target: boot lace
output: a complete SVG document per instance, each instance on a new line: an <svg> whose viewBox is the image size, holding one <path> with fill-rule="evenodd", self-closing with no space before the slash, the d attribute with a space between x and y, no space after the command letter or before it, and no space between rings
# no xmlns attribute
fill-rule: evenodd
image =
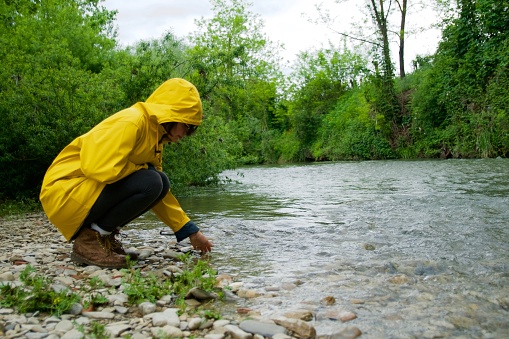
<svg viewBox="0 0 509 339"><path fill-rule="evenodd" d="M111 235L106 236L102 236L98 233L96 233L96 237L99 244L104 250L110 253L111 253L114 247L114 245L111 240L110 237Z"/></svg>
<svg viewBox="0 0 509 339"><path fill-rule="evenodd" d="M124 251L123 245L122 245L121 241L116 238L117 235L121 236L119 237L124 237L124 235L120 233L120 232L118 229L114 231L108 236L111 247L114 250L119 250Z"/></svg>

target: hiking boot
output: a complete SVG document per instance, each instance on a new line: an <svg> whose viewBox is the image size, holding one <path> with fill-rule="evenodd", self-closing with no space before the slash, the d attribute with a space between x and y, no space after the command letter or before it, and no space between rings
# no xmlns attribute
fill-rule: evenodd
<svg viewBox="0 0 509 339"><path fill-rule="evenodd" d="M109 235L109 239L111 243L111 250L116 253L121 255L128 256L129 256L130 260L135 261L138 259L138 255L135 251L129 250L125 250L120 240L116 238L116 234L117 235L121 236L120 230L116 229Z"/></svg>
<svg viewBox="0 0 509 339"><path fill-rule="evenodd" d="M98 232L88 228L83 228L74 241L73 248L70 259L79 264L93 265L105 268L127 268L126 256L115 253L112 249L112 244L110 240L110 236L101 236Z"/></svg>

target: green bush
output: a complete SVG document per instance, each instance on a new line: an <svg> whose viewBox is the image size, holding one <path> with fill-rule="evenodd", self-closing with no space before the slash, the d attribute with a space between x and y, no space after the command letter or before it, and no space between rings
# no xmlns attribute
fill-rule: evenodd
<svg viewBox="0 0 509 339"><path fill-rule="evenodd" d="M220 173L225 170L235 168L241 149L241 145L235 136L221 118L212 116L206 118L203 123L192 137L186 138L176 144L171 144L165 147L163 161L163 168L170 178L173 192L185 194L188 187L192 185L197 186L218 183Z"/></svg>
<svg viewBox="0 0 509 339"><path fill-rule="evenodd" d="M383 159L395 157L389 143L381 133L380 128L384 121L384 117L371 111L371 109L364 96L362 89L347 92L338 102L336 108L327 115L318 131L318 137L312 148L314 157L332 160L351 159Z"/></svg>
<svg viewBox="0 0 509 339"><path fill-rule="evenodd" d="M0 71L0 115L2 120L0 134L0 198L36 197L45 171L59 151L74 138L87 130L111 113L121 95L117 90L113 75L108 66L114 42L102 33L111 23L112 13L97 7L95 3L63 0L41 2L7 3L2 5L2 16L9 16L10 20L0 21L0 57L2 64Z"/></svg>

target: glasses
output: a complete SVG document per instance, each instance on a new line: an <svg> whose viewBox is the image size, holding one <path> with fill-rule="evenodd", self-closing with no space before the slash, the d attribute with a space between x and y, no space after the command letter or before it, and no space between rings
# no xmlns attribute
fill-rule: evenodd
<svg viewBox="0 0 509 339"><path fill-rule="evenodd" d="M184 123L186 130L186 135L190 136L191 135L195 132L198 127L199 126L193 125L189 125L191 124Z"/></svg>

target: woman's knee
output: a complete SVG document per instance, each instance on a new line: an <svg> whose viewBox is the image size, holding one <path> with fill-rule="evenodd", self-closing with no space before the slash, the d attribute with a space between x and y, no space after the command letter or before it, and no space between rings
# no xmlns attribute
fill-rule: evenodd
<svg viewBox="0 0 509 339"><path fill-rule="evenodd" d="M158 197L165 188L165 184L161 178L157 171L147 170L140 170L137 176L138 183L143 187L142 191L144 195L150 196L154 198Z"/></svg>
<svg viewBox="0 0 509 339"><path fill-rule="evenodd" d="M169 179L166 174L162 172L158 172L161 178L162 184L162 192L168 192L171 186L170 180Z"/></svg>

